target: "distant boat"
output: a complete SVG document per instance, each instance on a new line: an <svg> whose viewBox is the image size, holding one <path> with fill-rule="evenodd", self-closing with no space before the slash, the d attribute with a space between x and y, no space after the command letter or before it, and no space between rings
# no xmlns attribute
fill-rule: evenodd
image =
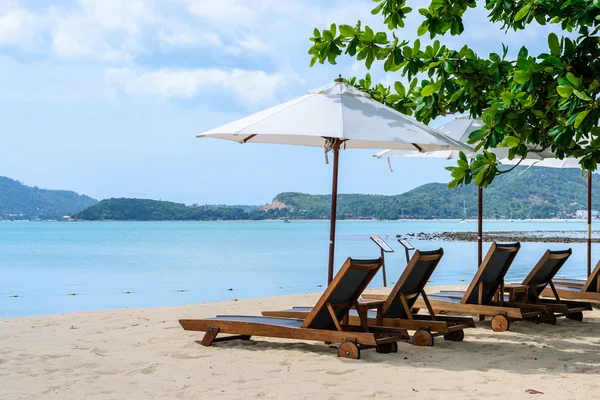
<svg viewBox="0 0 600 400"><path fill-rule="evenodd" d="M285 223L290 223L290 222L289 218L284 218L283 221Z"/></svg>
<svg viewBox="0 0 600 400"><path fill-rule="evenodd" d="M463 219L458 222L460 223L467 223L467 213L466 202L464 198L463 200L464 216L464 218Z"/></svg>

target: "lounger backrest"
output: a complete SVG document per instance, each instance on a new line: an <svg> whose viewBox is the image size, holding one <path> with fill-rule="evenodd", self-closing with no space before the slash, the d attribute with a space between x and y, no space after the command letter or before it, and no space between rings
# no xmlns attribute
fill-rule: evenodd
<svg viewBox="0 0 600 400"><path fill-rule="evenodd" d="M481 282L483 287L481 298L481 305L489 304L502 283L507 272L520 248L520 243L515 243L501 244L494 242L490 248L485 258L479 268L474 278L470 284L461 301L462 303L473 304L479 304L480 297L479 292Z"/></svg>
<svg viewBox="0 0 600 400"><path fill-rule="evenodd" d="M336 275L303 323L302 328L321 329L336 329L335 324L326 304L331 304L339 321L344 316L348 313L349 309L353 307L353 303L357 300L381 267L383 262L383 258L368 260L359 260L348 258Z"/></svg>
<svg viewBox="0 0 600 400"><path fill-rule="evenodd" d="M583 292L600 292L600 261L599 261L586 282L582 289Z"/></svg>
<svg viewBox="0 0 600 400"><path fill-rule="evenodd" d="M550 282L571 255L572 251L570 248L566 250L556 251L547 250L522 283L524 285L530 285L528 297L533 300L539 296L544 289ZM519 298L516 299L518 302Z"/></svg>
<svg viewBox="0 0 600 400"><path fill-rule="evenodd" d="M422 251L416 250L391 292L385 303L383 312L385 318L400 318L404 319L408 318L400 296L404 295L410 310L418 298L418 294L422 291L437 266L443 255L443 248L433 251Z"/></svg>

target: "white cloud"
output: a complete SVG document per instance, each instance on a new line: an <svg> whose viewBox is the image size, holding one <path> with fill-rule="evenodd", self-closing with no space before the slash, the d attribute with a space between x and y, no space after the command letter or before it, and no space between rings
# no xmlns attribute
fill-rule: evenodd
<svg viewBox="0 0 600 400"><path fill-rule="evenodd" d="M267 52L271 49L266 44L256 37L252 36L248 36L247 38L237 41L237 43L242 49L247 50L251 52Z"/></svg>
<svg viewBox="0 0 600 400"><path fill-rule="evenodd" d="M277 93L289 83L289 76L279 73L270 74L260 70L243 70L239 69L225 70L215 68L182 70L166 69L138 73L134 68L113 68L105 70L105 82L123 91L129 95L156 96L167 98L173 97L180 98L191 98L202 93L215 93L223 90L233 93L235 97L246 103L274 102Z"/></svg>
<svg viewBox="0 0 600 400"><path fill-rule="evenodd" d="M211 48L213 54L223 54L240 55L245 52L254 54L259 53L266 53L270 51L270 47L254 36L247 36L242 39L233 40L231 43L224 43L220 35L214 32L199 31L188 26L179 24L168 29L163 29L157 33L157 37L163 50L179 50L188 48Z"/></svg>
<svg viewBox="0 0 600 400"><path fill-rule="evenodd" d="M116 0L79 0L79 9L69 13L61 13L61 17L57 19L55 28L51 34L54 53L60 57L68 59L88 58L111 62L122 61L130 61L138 54L145 51L140 41L142 27L154 21L154 13L143 0L130 0L126 1Z"/></svg>
<svg viewBox="0 0 600 400"><path fill-rule="evenodd" d="M220 46L222 43L218 35L211 32L196 32L188 27L182 26L176 27L178 28L168 30L164 29L158 32L157 37L159 41L164 47L173 48L199 47L208 45L215 46Z"/></svg>
<svg viewBox="0 0 600 400"><path fill-rule="evenodd" d="M142 28L155 21L153 12L144 0L77 0L76 6L67 8L60 5L34 10L25 8L21 3L15 1L0 5L0 45L10 45L27 52L58 56L64 59L91 59L111 62L129 60L144 51L141 41Z"/></svg>
<svg viewBox="0 0 600 400"><path fill-rule="evenodd" d="M219 0L217 5L215 2L204 0L186 0L187 6L190 12L204 19L220 23L226 23L231 26L233 24L237 26L244 25L250 25L259 13L255 12L264 10L271 1L265 0Z"/></svg>

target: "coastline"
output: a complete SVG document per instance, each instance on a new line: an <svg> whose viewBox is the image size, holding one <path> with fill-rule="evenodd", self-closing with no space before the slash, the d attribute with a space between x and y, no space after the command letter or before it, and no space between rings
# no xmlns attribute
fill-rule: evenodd
<svg viewBox="0 0 600 400"><path fill-rule="evenodd" d="M241 223L254 222L283 222L283 219L240 220L108 220L71 220L67 221L55 220L8 220L0 219L0 223L29 222L58 222L63 223L100 222L179 222L183 223L188 222L237 222ZM445 219L441 218L433 219L399 219L395 220L381 219L374 219L338 219L337 222L396 222L400 223L409 222L422 222L429 223L433 222L456 223L463 221L467 223L477 223L478 219ZM488 219L484 218L482 222L515 223L555 223L559 222L570 223L586 223L586 219L557 219L553 218L545 219L530 219L526 220L512 219ZM290 222L325 222L329 223L329 219L290 219ZM595 220L595 222L600 222L600 220Z"/></svg>
<svg viewBox="0 0 600 400"><path fill-rule="evenodd" d="M321 343L261 338L245 342L225 342L206 349L197 343L203 333L183 331L177 322L179 318L202 318L222 314L260 315L260 311L298 305L314 304L319 293L171 307L137 308L1 319L0 375L4 384L0 388L0 397L14 399L105 398L219 398L234 399L258 397L272 399L402 397L430 399L532 398L525 390L532 389L544 392L543 398L557 399L578 398L594 398L600 386L597 381L600 317L599 309L587 313L583 323L561 319L556 326L523 322L512 323L510 332L493 333L488 322L477 322L477 328L465 331L465 342L449 342L437 337L434 347L418 347L400 342L398 354L379 354L372 350L363 351L361 360L338 359L332 347ZM441 287L430 287L428 291L436 291Z"/></svg>

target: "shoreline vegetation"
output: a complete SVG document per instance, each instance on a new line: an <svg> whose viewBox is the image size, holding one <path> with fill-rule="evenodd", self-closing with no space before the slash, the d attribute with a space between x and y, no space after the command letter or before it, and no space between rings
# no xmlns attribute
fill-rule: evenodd
<svg viewBox="0 0 600 400"><path fill-rule="evenodd" d="M260 206L188 205L173 202L144 199L105 199L71 217L82 220L259 220L279 219L300 220L325 220L330 218L331 195L316 195L294 192L285 192L277 195L270 204ZM586 208L587 194L587 181L582 178L579 170L566 170L543 168L518 168L515 173L503 175L497 178L493 185L484 191L484 219L529 219L572 218L578 211ZM428 183L398 195L338 194L337 220L373 219L378 220L419 219L427 220L446 219L471 219L477 216L477 190L473 185L449 190L446 183ZM593 197L600 199L600 181L592 187L599 192Z"/></svg>
<svg viewBox="0 0 600 400"><path fill-rule="evenodd" d="M0 180L0 220L66 220L73 219L89 221L111 220L118 221L210 221L225 220L229 221L246 220L330 220L331 195L316 195L294 192L279 193L268 205L189 205L167 201L129 198L112 198L99 201L73 192L45 190L27 186L17 181L5 178ZM574 217L578 211L587 209L587 181L583 179L579 170L565 170L545 168L524 168L520 167L512 174L500 175L491 186L484 191L484 219L494 220L511 219L518 220L569 219ZM476 188L472 185L461 188L449 189L445 183L428 183L398 195L339 194L337 220L442 220L475 219L477 212L477 201ZM593 186L595 199L599 199L594 209L600 208L600 177L594 174L594 179L599 181Z"/></svg>

